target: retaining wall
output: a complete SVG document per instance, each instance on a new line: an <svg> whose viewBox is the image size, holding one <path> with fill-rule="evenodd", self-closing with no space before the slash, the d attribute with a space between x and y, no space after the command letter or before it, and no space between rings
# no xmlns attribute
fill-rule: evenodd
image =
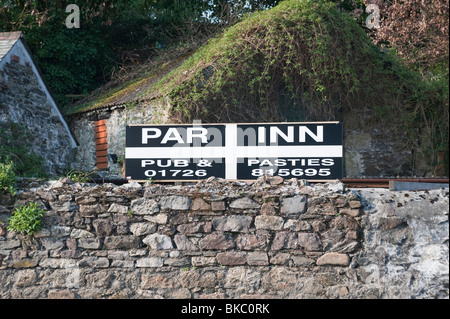
<svg viewBox="0 0 450 319"><path fill-rule="evenodd" d="M228 182L212 178L192 186L168 186L131 183L122 186L79 184L66 179L43 184L19 193L14 200L5 196L0 197L0 298L184 298L351 298L448 298L448 189L420 192L391 192L387 190L348 190L340 183L304 185L304 181L262 177L256 183ZM46 210L43 229L32 238L7 231L7 221L14 207L34 200Z"/></svg>

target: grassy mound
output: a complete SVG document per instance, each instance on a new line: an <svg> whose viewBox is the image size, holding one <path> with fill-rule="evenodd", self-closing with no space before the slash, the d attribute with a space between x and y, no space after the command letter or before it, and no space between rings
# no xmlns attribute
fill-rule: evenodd
<svg viewBox="0 0 450 319"><path fill-rule="evenodd" d="M340 112L364 109L368 108L386 116L394 115L391 111L407 107L415 92L418 77L392 57L383 53L372 43L361 27L346 14L339 11L333 3L307 0L294 0L283 2L273 9L257 13L229 29L221 36L212 40L179 68L163 79L158 86L161 94L171 98L173 119L180 122L190 122L196 118L206 122L230 122L330 120L340 119Z"/></svg>

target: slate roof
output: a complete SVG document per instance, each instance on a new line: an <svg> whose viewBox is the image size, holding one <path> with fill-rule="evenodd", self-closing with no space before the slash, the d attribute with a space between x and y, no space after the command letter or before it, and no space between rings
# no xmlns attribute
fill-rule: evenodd
<svg viewBox="0 0 450 319"><path fill-rule="evenodd" d="M182 50L169 53L159 60L153 61L152 59L140 67L136 67L134 71L130 71L131 75L131 79L124 83L120 83L120 77L117 81L112 80L106 85L92 92L90 96L79 102L66 111L66 115L72 115L107 109L121 108L127 105L127 103L139 103L151 100L160 93L150 90L156 83L173 70L179 67L186 60L194 54L195 50L191 49Z"/></svg>
<svg viewBox="0 0 450 319"><path fill-rule="evenodd" d="M8 53L15 43L23 36L22 32L18 31L20 32L0 32L0 61L2 60L4 56Z"/></svg>

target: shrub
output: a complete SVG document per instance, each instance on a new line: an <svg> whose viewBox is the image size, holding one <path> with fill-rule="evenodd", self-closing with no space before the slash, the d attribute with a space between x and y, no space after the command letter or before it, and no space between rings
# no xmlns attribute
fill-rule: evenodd
<svg viewBox="0 0 450 319"><path fill-rule="evenodd" d="M13 163L1 163L0 161L0 194L5 194L10 193L8 194L14 195L15 194L15 190L14 186L16 181L16 176L14 172L14 167Z"/></svg>
<svg viewBox="0 0 450 319"><path fill-rule="evenodd" d="M39 207L38 207L37 203L29 203L31 204L21 206L13 211L13 214L9 221L8 231L13 231L22 234L29 235L33 235L41 229L42 225L42 218L45 211Z"/></svg>

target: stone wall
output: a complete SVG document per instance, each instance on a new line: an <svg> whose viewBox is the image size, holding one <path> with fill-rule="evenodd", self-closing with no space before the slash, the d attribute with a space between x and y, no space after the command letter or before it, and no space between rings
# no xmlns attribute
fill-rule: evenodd
<svg viewBox="0 0 450 319"><path fill-rule="evenodd" d="M25 48L20 39L0 64L0 77L4 85L0 90L0 127L5 126L12 122L21 125L28 134L28 140L22 142L29 150L44 159L43 168L51 175L60 175L72 163L76 145L66 123L46 88Z"/></svg>
<svg viewBox="0 0 450 319"><path fill-rule="evenodd" d="M78 184L66 179L46 183L20 192L15 201L5 196L0 198L0 261L0 298L168 298L226 298L350 298L448 298L448 189L420 192L390 192L386 190L348 190L340 183L305 185L305 181L263 177L254 183L234 182L211 178L190 186L171 186L130 183L122 186ZM6 231L6 224L13 208L34 200L46 210L43 229L32 238Z"/></svg>
<svg viewBox="0 0 450 319"><path fill-rule="evenodd" d="M367 127L356 129L345 130L344 137L345 165L345 175L348 177L373 177L378 178L396 176L411 176L412 169L412 160L414 157L411 150L403 146L404 142L400 133L392 134L393 130L386 128L386 125L377 127ZM429 175L430 172L417 170L413 175L417 174L422 175Z"/></svg>

